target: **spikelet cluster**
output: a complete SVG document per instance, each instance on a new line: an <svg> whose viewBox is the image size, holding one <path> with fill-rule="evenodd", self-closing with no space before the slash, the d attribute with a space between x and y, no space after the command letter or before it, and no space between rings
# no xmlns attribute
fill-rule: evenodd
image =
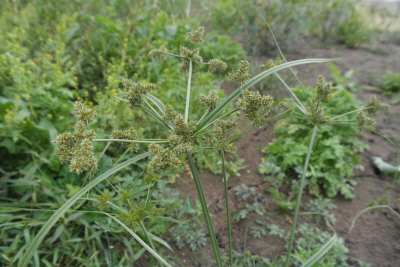
<svg viewBox="0 0 400 267"><path fill-rule="evenodd" d="M145 84L140 82L140 81L136 83L128 79L124 79L123 81L123 85L128 91L126 95L126 97L129 102L129 106L132 110L143 102L143 98L146 94L155 89L156 86L153 84Z"/></svg>
<svg viewBox="0 0 400 267"><path fill-rule="evenodd" d="M314 126L323 124L331 119L331 117L327 116L325 116L324 109L321 105L317 104L319 103L308 98L308 104L306 108L308 115L309 118Z"/></svg>
<svg viewBox="0 0 400 267"><path fill-rule="evenodd" d="M272 107L273 99L272 97L267 95L262 97L259 92L253 92L248 90L244 90L242 94L242 98L237 101L237 105L239 109L243 111L245 116L253 123L253 125L257 127L262 125L267 122L267 118L265 118L270 112Z"/></svg>
<svg viewBox="0 0 400 267"><path fill-rule="evenodd" d="M242 60L239 62L239 66L236 71L228 73L228 79L240 85L245 83L250 79L250 75L249 70L250 70L249 66L250 66L249 62L246 60Z"/></svg>
<svg viewBox="0 0 400 267"><path fill-rule="evenodd" d="M220 102L221 100L218 96L218 92L215 90L210 90L208 96L204 95L205 94L200 94L199 98L201 103L202 103L208 107L208 112L210 112L216 108Z"/></svg>
<svg viewBox="0 0 400 267"><path fill-rule="evenodd" d="M375 115L378 113L376 112L387 110L390 106L387 104L382 103L381 101L377 99L375 95L373 95L369 98L371 99L367 102L365 107L368 108L365 110L368 114Z"/></svg>
<svg viewBox="0 0 400 267"><path fill-rule="evenodd" d="M203 26L199 26L192 34L192 32L188 32L187 35L187 39L193 43L196 44L202 44L204 40L203 37L205 32L205 28Z"/></svg>
<svg viewBox="0 0 400 267"><path fill-rule="evenodd" d="M167 50L165 46L161 46L157 49L154 49L149 52L148 56L151 58L157 58L163 60L161 61L165 61L167 59L168 55L166 54L167 52Z"/></svg>
<svg viewBox="0 0 400 267"><path fill-rule="evenodd" d="M209 142L213 148L217 150L222 151L229 153L235 153L236 151L236 147L232 145L232 141L234 140L235 136L236 135L229 135L230 132L234 130L237 126L237 122L230 120L223 120L219 119L214 122L213 128L214 136L216 140L209 140Z"/></svg>
<svg viewBox="0 0 400 267"><path fill-rule="evenodd" d="M145 201L141 201L140 205L138 205L133 202L130 203L130 210L127 212L122 212L120 215L116 216L116 217L133 230L142 223L144 219L147 214Z"/></svg>
<svg viewBox="0 0 400 267"><path fill-rule="evenodd" d="M174 110L174 108L170 105L166 105L162 119L168 123L168 122L172 121L174 124L174 129L168 132L168 137L171 148L174 148L180 144L187 145L187 150L183 152L190 151L192 146L193 140L193 134L198 124L196 121L185 122L183 116ZM182 148L178 149L182 151Z"/></svg>
<svg viewBox="0 0 400 267"><path fill-rule="evenodd" d="M221 70L225 70L227 68L227 64L223 61L218 59L212 59L207 62L211 65L210 66L208 70L210 72L214 72L219 69Z"/></svg>
<svg viewBox="0 0 400 267"><path fill-rule="evenodd" d="M114 139L133 140L137 140L138 139L138 135L136 130L132 127L130 127L130 128L124 131L119 130L115 130L111 132L111 137ZM136 143L124 143L122 144L131 150L131 151L136 152L139 150L139 145Z"/></svg>
<svg viewBox="0 0 400 267"><path fill-rule="evenodd" d="M152 154L151 159L148 165L147 173L144 179L147 183L153 183L157 182L160 178L157 174L163 172L169 168L178 166L182 163L177 157L174 151L168 148L164 148L157 144L150 144L148 148L150 153Z"/></svg>
<svg viewBox="0 0 400 267"><path fill-rule="evenodd" d="M358 113L356 117L357 119L357 126L359 131L362 132L364 128L365 127L369 125L373 125L375 122L375 120L369 117L368 117L366 112L361 111L359 112Z"/></svg>
<svg viewBox="0 0 400 267"><path fill-rule="evenodd" d="M321 101L319 100L327 101L329 96L330 95L336 91L337 91L337 88L333 86L331 82L326 82L323 76L321 75L319 75L316 85L317 92L316 101Z"/></svg>
<svg viewBox="0 0 400 267"><path fill-rule="evenodd" d="M74 104L75 116L79 119L76 124L74 133L66 132L58 135L52 143L58 143L60 144L54 153L60 158L60 162L63 164L69 161L70 163L70 171L80 174L84 171L88 171L93 175L97 170L97 160L94 155L93 140L96 134L93 130L88 130L86 127L93 122L94 110L86 108L82 102L78 101Z"/></svg>
<svg viewBox="0 0 400 267"><path fill-rule="evenodd" d="M94 195L94 198L98 199L100 203L99 202L98 208L101 208L107 205L113 196L113 194L108 191L110 190L106 190L102 195Z"/></svg>
<svg viewBox="0 0 400 267"><path fill-rule="evenodd" d="M267 70L279 65L283 64L285 62L279 57L277 57L275 61L271 59L266 63L261 65L260 66L259 68L263 70Z"/></svg>
<svg viewBox="0 0 400 267"><path fill-rule="evenodd" d="M192 62L192 71L194 71L196 66L196 64L201 63L203 62L203 58L199 55L200 49L198 48L191 50L186 47L182 46L180 48L180 55L186 58L182 58L182 65L180 71L182 73L189 71L190 63L190 59Z"/></svg>

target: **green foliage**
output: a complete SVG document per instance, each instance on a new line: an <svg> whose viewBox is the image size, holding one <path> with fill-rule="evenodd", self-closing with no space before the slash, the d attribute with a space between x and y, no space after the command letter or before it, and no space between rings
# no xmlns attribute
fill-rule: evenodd
<svg viewBox="0 0 400 267"><path fill-rule="evenodd" d="M351 48L355 48L359 47L363 44L369 42L372 36L372 30L368 27L367 20L360 12L355 11L350 16L337 26L335 33L339 41L343 43L347 46Z"/></svg>
<svg viewBox="0 0 400 267"><path fill-rule="evenodd" d="M296 204L296 201L291 201L291 198L286 196L284 193L280 193L278 190L271 188L269 191L272 195L274 199L274 203L278 208L279 211L283 213L287 213L292 210L293 210Z"/></svg>
<svg viewBox="0 0 400 267"><path fill-rule="evenodd" d="M317 134L316 141L311 158L310 170L306 174L308 187L311 193L318 196L325 194L330 197L341 194L347 198L353 198L352 189L355 183L349 180L353 175L354 171L360 161L357 153L366 149L368 147L361 141L356 127L345 124L331 124L326 124L320 125ZM263 165L272 163L280 167L283 172L294 171L301 174L309 140L309 136L312 126L297 116L289 116L278 121L274 129L274 133L278 136L266 147L261 150L267 155L259 168L262 170L269 168ZM356 99L354 95L340 88L330 100L325 107L325 113L332 115L339 115L349 111L359 109L361 105ZM311 88L298 88L293 91L303 100L315 96L315 90ZM350 114L346 118L350 120L355 117Z"/></svg>
<svg viewBox="0 0 400 267"><path fill-rule="evenodd" d="M347 71L342 75L340 70L339 69L335 64L331 63L330 66L330 70L332 71L332 75L333 85L338 88L342 89L346 89L351 91L353 92L357 92L360 90L358 85L357 85L355 81L349 80L353 78L353 75L358 73L358 70L352 70L352 69Z"/></svg>
<svg viewBox="0 0 400 267"><path fill-rule="evenodd" d="M390 74L383 75L380 79L380 83L384 93L385 93L391 96L391 104L396 104L400 102L400 74L392 73L388 73Z"/></svg>
<svg viewBox="0 0 400 267"><path fill-rule="evenodd" d="M251 251L247 250L246 252L240 253L235 252L233 255L233 266L236 267L279 267L280 265L275 264L271 262L268 258L262 257L263 256L253 254ZM229 259L228 257L224 257L223 259L226 264L227 264Z"/></svg>
<svg viewBox="0 0 400 267"><path fill-rule="evenodd" d="M260 193L258 193L255 187L250 187L244 184L242 184L233 188L235 194L240 200L245 202L244 206L237 210L234 216L234 220L238 221L247 217L248 213L255 212L260 215L264 215L266 211L265 209L267 204Z"/></svg>

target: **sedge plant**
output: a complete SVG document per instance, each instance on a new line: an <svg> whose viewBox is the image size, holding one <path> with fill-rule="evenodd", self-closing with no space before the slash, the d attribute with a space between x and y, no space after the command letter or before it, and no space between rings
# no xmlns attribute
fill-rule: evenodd
<svg viewBox="0 0 400 267"><path fill-rule="evenodd" d="M247 133L262 126L275 117L266 117L277 102L270 96L248 90L265 78L282 70L303 64L328 62L328 59L306 59L272 65L251 79L249 72L249 63L245 60L241 61L237 69L228 73L229 79L240 86L223 100L219 98L216 91L211 90L208 95L202 95L198 98L204 105L203 115L196 117L189 117L192 99L191 94L192 79L196 77L196 73L206 68L211 72L227 69L227 64L217 58L205 62L200 54L200 48L194 47L203 43L204 27L199 27L196 31L186 34L193 47L180 46L179 55L168 51L164 46L151 50L148 57L166 61L171 56L181 60L181 74L187 76L187 86L184 113L180 114L175 107L162 103L152 92L156 90L156 85L138 81L124 80L123 85L126 89L125 98L115 98L123 105L128 105L132 111L140 109L164 127L166 139L141 139L133 126L126 129L112 131L110 139L96 139L96 134L90 127L95 115L93 109L88 108L80 101L75 102L75 115L77 119L74 132L66 132L59 135L54 142L60 144L56 152L63 164L69 162L69 170L78 174L86 172L92 177L91 181L63 204L50 218L27 246L18 266L23 267L27 266L43 239L60 218L79 200L98 184L106 180L120 170L147 158L149 161L143 179L148 185L148 192L145 200L138 204L131 202L133 191L115 190L119 194L124 206L117 206L111 200L113 194L108 191L96 197L92 200L100 203L99 207L107 205L115 209L115 214L102 212L121 226L164 266L172 266L156 250L152 242L161 239L146 232L146 222L159 219L164 207L158 207L151 202L151 194L159 181L167 170L178 166L187 160L194 180L215 258L216 266L223 267L221 257L197 167L193 155L208 150L217 150L221 157L227 216L229 251L229 265L233 266L231 229L225 155L235 153L236 149L233 143ZM305 175L318 126L323 123L338 122L341 117L331 118L324 115L322 104L335 89L320 77L317 87L317 98L305 104L301 103L295 95L295 108L285 106L284 111L277 116L293 111L294 116L299 116L311 122L313 130L302 177L294 215L293 225L288 248L288 263L294 237L293 233L297 220ZM124 144L131 152L131 158L96 177L98 167L96 156L93 150L93 142L110 142ZM359 127L370 122L365 112L375 112L385 107L374 98L367 108L358 112ZM334 237L302 266L309 266L321 258L323 254L333 246L337 236ZM229 115L239 111L243 112L248 121L246 126L240 129L235 121L229 119ZM138 227L142 228L147 241L138 236L135 232ZM234 110L226 111L239 96ZM140 146L144 146L145 152L139 154Z"/></svg>

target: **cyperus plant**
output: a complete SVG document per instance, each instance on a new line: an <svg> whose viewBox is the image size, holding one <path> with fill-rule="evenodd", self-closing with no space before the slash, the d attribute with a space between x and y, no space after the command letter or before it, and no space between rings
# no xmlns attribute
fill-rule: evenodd
<svg viewBox="0 0 400 267"><path fill-rule="evenodd" d="M221 101L213 90L207 95L200 96L200 100L205 106L203 116L196 118L189 118L192 76L196 77L196 71L200 71L204 65L209 65L208 72L227 68L225 63L216 58L204 63L199 47L191 49L181 45L179 55L167 52L164 46L150 52L149 56L165 60L169 57L176 57L182 59L181 72L188 76L184 114L180 114L175 107L163 103L149 92L156 90L156 85L137 81L125 80L123 84L127 91L125 98L116 98L128 104L132 110L141 109L165 127L165 139L140 139L134 128L113 131L110 139L95 139L95 133L87 128L93 120L94 111L85 107L81 102L75 102L75 112L78 119L74 133L63 133L54 141L61 144L57 152L63 162L70 161L70 170L79 173L87 170L90 175L94 175L97 167L92 148L92 142L114 142L126 144L133 153L138 150L138 144L147 144L147 151L131 158L96 177L63 204L45 224L27 248L18 266L23 267L28 265L32 256L45 236L53 226L68 210L75 203L94 187L120 170L145 158L150 159L144 178L149 187L146 199L138 204L129 201L129 191L116 190L125 204L121 207L112 203L111 193L106 191L102 196L97 196L101 206L107 205L113 208L119 215L102 212L111 218L125 229L164 266L172 266L155 251L152 241L158 238L147 234L145 223L149 219L157 219L162 209L151 204L151 193L166 170L181 164L184 156L187 159L194 179L213 249L217 266L222 266L221 258L200 180L193 154L206 150L216 150L221 154L222 170L224 181L229 243L229 263L233 266L230 216L227 181L224 154L236 152L233 142L252 130L262 126L269 121L266 117L270 112L274 100L269 96L262 96L257 92L248 90L264 78L279 71L293 66L310 63L326 62L326 59L309 59L283 63L264 71L252 78L248 74L249 64L246 60L241 61L237 70L230 72L229 78L240 85L234 92ZM303 118L308 118L315 124L314 133L319 124L327 122L331 119L324 115L319 102L325 99L333 89L320 78L319 98L309 102L306 108L302 103L297 103ZM236 133L237 123L228 119L228 115L241 110L249 121L248 125ZM188 39L194 44L201 44L205 28L199 27L195 32L187 34ZM243 95L237 102L237 108L229 112L224 111L239 95ZM137 225L142 228L149 245L135 233ZM208 145L200 145L203 138Z"/></svg>

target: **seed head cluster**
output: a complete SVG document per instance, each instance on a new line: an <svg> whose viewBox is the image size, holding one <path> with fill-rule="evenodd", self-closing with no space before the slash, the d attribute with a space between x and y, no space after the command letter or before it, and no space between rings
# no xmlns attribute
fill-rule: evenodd
<svg viewBox="0 0 400 267"><path fill-rule="evenodd" d="M200 49L198 48L191 50L186 47L182 46L180 48L180 55L186 58L182 58L182 65L180 71L182 73L189 71L190 63L190 59L192 62L192 71L194 71L196 66L196 64L201 63L203 62L203 58L199 55Z"/></svg>
<svg viewBox="0 0 400 267"><path fill-rule="evenodd" d="M195 32L188 32L187 35L188 40L195 44L202 44L204 40L203 37L203 36L205 32L205 28L202 26L201 26L197 28Z"/></svg>
<svg viewBox="0 0 400 267"><path fill-rule="evenodd" d="M249 62L246 60L242 60L239 62L239 66L237 70L233 72L228 73L228 79L240 85L244 84L245 83L250 79L250 75L249 70L250 70L249 66Z"/></svg>
<svg viewBox="0 0 400 267"><path fill-rule="evenodd" d="M316 84L317 93L316 100L317 101L324 100L322 101L327 101L330 94L331 94L336 91L337 91L337 88L333 86L331 82L326 82L323 76L321 75L320 75Z"/></svg>
<svg viewBox="0 0 400 267"><path fill-rule="evenodd" d="M366 112L361 111L359 112L358 113L356 117L357 119L357 127L360 132L362 132L365 126L372 125L375 123L375 120L369 117L368 117Z"/></svg>
<svg viewBox="0 0 400 267"><path fill-rule="evenodd" d="M208 96L207 96L203 94L200 94L200 102L207 106L208 108L208 112L210 112L216 108L220 102L221 100L218 96L218 92L215 90L210 90Z"/></svg>
<svg viewBox="0 0 400 267"><path fill-rule="evenodd" d="M138 138L137 131L132 127L130 127L130 128L124 131L119 130L115 130L111 132L111 137L114 139L133 140L137 140ZM131 151L136 152L139 150L139 145L136 143L124 143L122 144L131 150Z"/></svg>
<svg viewBox="0 0 400 267"><path fill-rule="evenodd" d="M167 52L167 50L165 46L161 46L157 49L154 49L149 52L148 56L151 58L158 58L163 61L165 61L167 59L168 55L166 54Z"/></svg>
<svg viewBox="0 0 400 267"><path fill-rule="evenodd" d="M318 101L313 101L312 99L308 99L308 104L306 107L307 112L310 120L314 126L323 124L331 119L331 117L327 116L325 116L324 112L324 108L320 105L319 105Z"/></svg>
<svg viewBox="0 0 400 267"><path fill-rule="evenodd" d="M265 118L270 112L272 107L273 99L272 97L267 95L262 97L259 92L253 92L248 90L244 90L242 94L243 97L238 100L237 103L238 108L243 111L246 117L252 122L254 126L259 127L267 122L267 118Z"/></svg>
<svg viewBox="0 0 400 267"><path fill-rule="evenodd" d="M377 99L375 95L373 95L369 98L371 99L366 103L366 111L368 114L375 115L378 113L376 112L387 110L390 106L387 104L382 103L381 101Z"/></svg>
<svg viewBox="0 0 400 267"><path fill-rule="evenodd" d="M94 195L94 198L98 199L100 203L99 202L98 208L101 208L107 205L113 196L113 194L108 191L110 190L106 190L102 195Z"/></svg>
<svg viewBox="0 0 400 267"><path fill-rule="evenodd" d="M279 65L283 64L284 62L279 56L275 61L271 59L270 59L267 63L260 65L260 69L265 70L267 70Z"/></svg>
<svg viewBox="0 0 400 267"><path fill-rule="evenodd" d="M76 124L74 133L66 132L58 135L52 143L60 143L60 146L56 149L55 154L60 157L61 164L63 164L69 161L70 163L70 171L79 174L84 171L88 171L93 175L97 170L97 160L94 155L93 140L96 134L93 130L85 129L89 124L93 122L94 110L86 108L82 102L78 101L74 104L75 116L79 119Z"/></svg>
<svg viewBox="0 0 400 267"><path fill-rule="evenodd" d="M231 144L236 136L234 135L229 135L230 132L234 130L237 126L237 122L230 120L223 120L219 119L214 122L213 128L214 136L216 140L209 140L209 142L213 148L217 150L222 151L229 153L235 153L236 151L236 147Z"/></svg>
<svg viewBox="0 0 400 267"><path fill-rule="evenodd" d="M217 69L224 70L227 68L227 64L223 61L218 59L212 59L207 62L211 65L210 66L208 70L210 72L215 72Z"/></svg>
<svg viewBox="0 0 400 267"><path fill-rule="evenodd" d="M124 79L126 80L123 80L123 85L128 91L126 95L126 99L127 98L129 102L129 106L132 110L143 102L143 98L146 94L155 89L156 86L153 84L145 84L140 82L140 81L136 83L128 79Z"/></svg>

